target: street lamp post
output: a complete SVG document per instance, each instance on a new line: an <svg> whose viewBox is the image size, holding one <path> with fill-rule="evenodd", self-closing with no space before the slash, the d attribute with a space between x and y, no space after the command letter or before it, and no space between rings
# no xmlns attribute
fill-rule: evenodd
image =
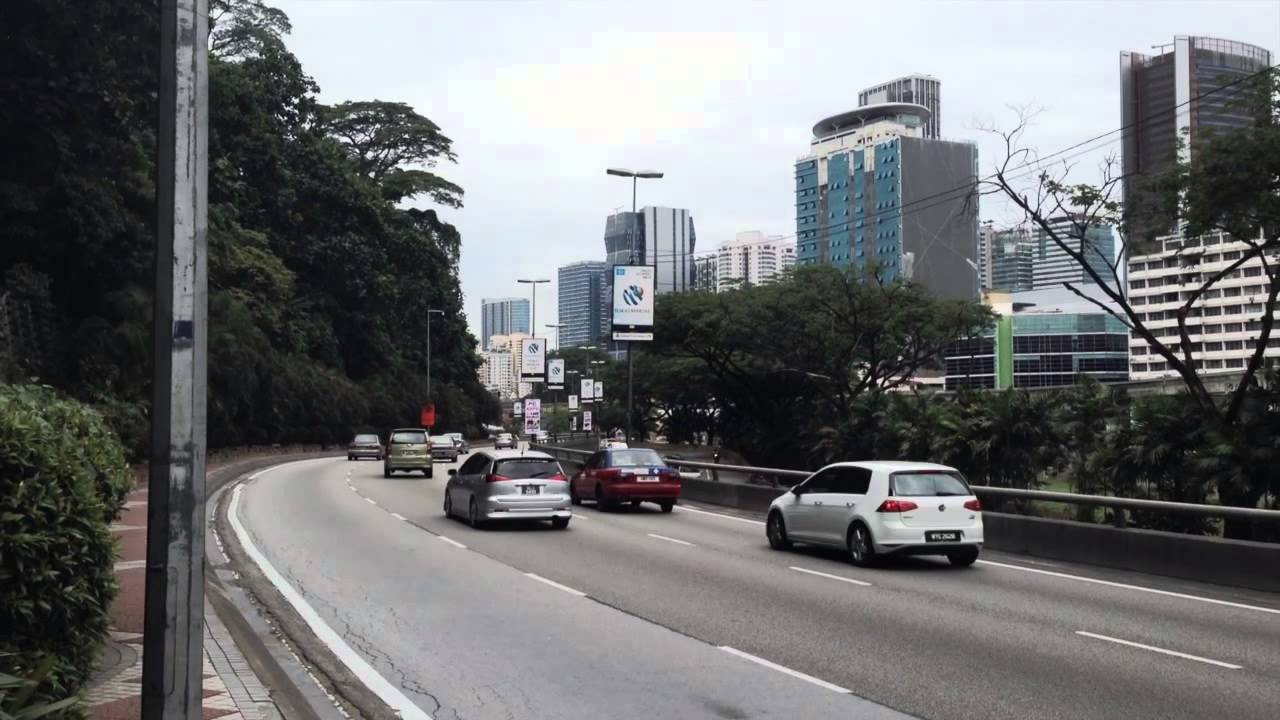
<svg viewBox="0 0 1280 720"><path fill-rule="evenodd" d="M530 337L536 337L536 291L537 285L550 282L549 279L517 279L518 283L531 285L531 302Z"/></svg>
<svg viewBox="0 0 1280 720"><path fill-rule="evenodd" d="M566 370L565 374L566 378L566 383L569 383L569 376L579 376L581 373L575 370ZM570 392L567 394L572 394L572 390L577 384L569 384ZM570 428L570 437L572 437L573 430L574 429ZM567 408L567 414L569 414L569 408Z"/></svg>
<svg viewBox="0 0 1280 720"><path fill-rule="evenodd" d="M665 175L659 171L637 171L621 168L608 168L605 172L609 175L621 177L630 177L633 181L632 226L633 237L629 245L629 264L635 264L636 246L636 239L633 231L639 226L636 218L637 204L637 187L638 179L660 179ZM628 445L632 442L633 388L634 370L632 352L632 341L627 341L627 403L625 427Z"/></svg>
<svg viewBox="0 0 1280 720"><path fill-rule="evenodd" d="M427 356L426 371L427 395L427 403L432 406L434 412L434 398L431 381L431 319L432 315L444 315L444 310L427 308L427 315L426 352Z"/></svg>
<svg viewBox="0 0 1280 720"><path fill-rule="evenodd" d="M591 360L588 365L589 377L593 381L592 396L593 406L595 401L594 388L594 370L596 366L607 364L605 360ZM598 437L599 434L599 424L597 423L593 426L593 430ZM600 411L597 407L597 413ZM603 397L600 398L603 402Z"/></svg>

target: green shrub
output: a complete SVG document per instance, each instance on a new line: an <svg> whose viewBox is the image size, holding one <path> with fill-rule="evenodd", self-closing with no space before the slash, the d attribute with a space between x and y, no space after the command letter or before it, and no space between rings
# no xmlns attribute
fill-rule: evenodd
<svg viewBox="0 0 1280 720"><path fill-rule="evenodd" d="M43 386L0 386L0 673L30 678L47 662L49 667L33 697L39 701L55 700L76 694L89 677L109 625L109 608L117 589L113 571L117 548L107 525L123 504L130 480L122 446L96 412Z"/></svg>

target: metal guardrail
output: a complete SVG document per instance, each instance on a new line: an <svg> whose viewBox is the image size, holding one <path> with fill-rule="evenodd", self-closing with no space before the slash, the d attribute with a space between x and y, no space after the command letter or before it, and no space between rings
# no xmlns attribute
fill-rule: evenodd
<svg viewBox="0 0 1280 720"><path fill-rule="evenodd" d="M976 485L970 486L978 496L990 496L1054 502L1085 506L1102 507L1114 510L1113 524L1120 528L1126 526L1125 510L1146 510L1204 517L1217 517L1280 522L1280 510L1240 507L1094 495ZM666 458L670 465L713 471L723 471L801 479L808 477L812 472L798 470L722 464ZM531 444L531 448L543 451L558 457L562 454L570 458L586 458L594 451Z"/></svg>

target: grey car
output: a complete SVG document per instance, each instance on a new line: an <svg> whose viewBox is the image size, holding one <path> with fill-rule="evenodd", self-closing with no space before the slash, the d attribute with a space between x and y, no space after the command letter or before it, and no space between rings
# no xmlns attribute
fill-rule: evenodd
<svg viewBox="0 0 1280 720"><path fill-rule="evenodd" d="M448 436L454 439L455 444L458 446L460 453L465 454L470 452L469 442L466 439L462 433L447 433Z"/></svg>
<svg viewBox="0 0 1280 720"><path fill-rule="evenodd" d="M506 448L513 449L517 448L517 439L510 433L504 432L497 435L494 442L495 449L501 449Z"/></svg>
<svg viewBox="0 0 1280 720"><path fill-rule="evenodd" d="M563 529L569 525L572 513L567 477L558 462L549 455L540 452L507 450L481 450L471 455L459 469L450 469L443 507L445 515L464 517L472 527L479 527L490 521L529 519L550 520L553 527Z"/></svg>
<svg viewBox="0 0 1280 720"><path fill-rule="evenodd" d="M457 462L459 455L459 450L457 445L453 438L447 435L438 435L430 437L432 460L442 460L448 462Z"/></svg>

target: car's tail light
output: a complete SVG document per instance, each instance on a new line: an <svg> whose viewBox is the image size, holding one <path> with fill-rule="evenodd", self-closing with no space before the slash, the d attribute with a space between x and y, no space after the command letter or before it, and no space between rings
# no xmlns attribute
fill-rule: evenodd
<svg viewBox="0 0 1280 720"><path fill-rule="evenodd" d="M490 474L486 476L486 482L491 483L497 482L501 482L511 480L509 477L496 474Z"/></svg>
<svg viewBox="0 0 1280 720"><path fill-rule="evenodd" d="M982 509L981 503L977 498L964 502L964 508L968 510L976 512L980 512Z"/></svg>
<svg viewBox="0 0 1280 720"><path fill-rule="evenodd" d="M621 470L617 468L605 468L607 469L602 469L596 472L596 477L600 479L607 479L611 480L618 479L621 475Z"/></svg>
<svg viewBox="0 0 1280 720"><path fill-rule="evenodd" d="M552 481L560 481L562 482L567 481L567 477L561 473L557 473L549 478L548 479Z"/></svg>
<svg viewBox="0 0 1280 720"><path fill-rule="evenodd" d="M882 502L882 504L877 508L877 512L888 513L899 513L906 512L918 509L918 505L912 501L893 498L889 498Z"/></svg>

